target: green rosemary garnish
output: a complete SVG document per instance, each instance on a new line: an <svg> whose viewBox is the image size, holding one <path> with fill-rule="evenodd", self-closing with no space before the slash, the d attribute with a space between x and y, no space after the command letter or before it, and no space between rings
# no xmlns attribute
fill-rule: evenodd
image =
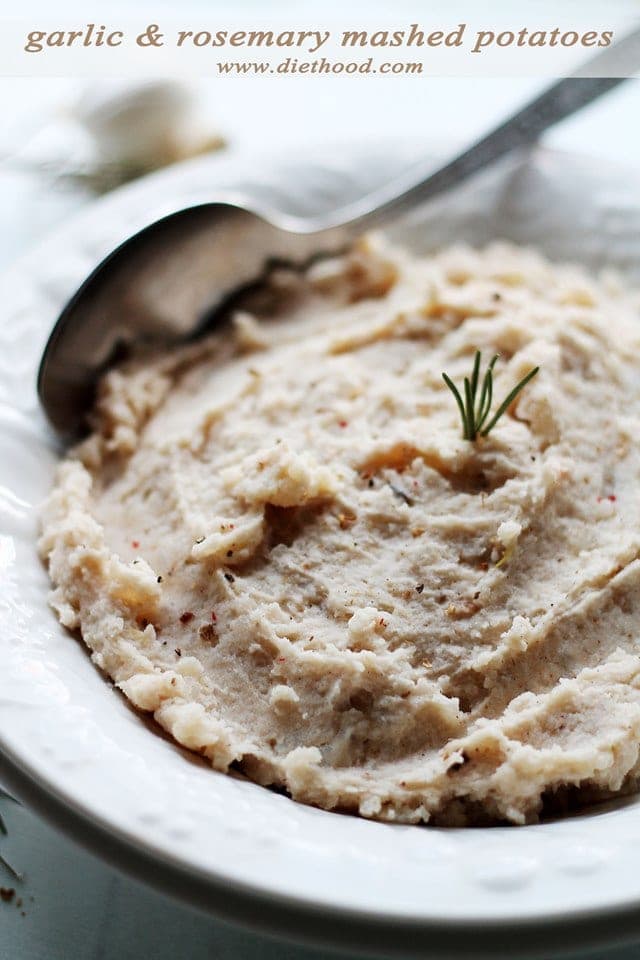
<svg viewBox="0 0 640 960"><path fill-rule="evenodd" d="M14 879L20 882L23 880L22 876L0 853L0 867L5 869ZM8 799L15 802L14 798L0 786L0 800ZM5 836L7 835L8 831L3 817L0 815L0 833Z"/></svg>
<svg viewBox="0 0 640 960"><path fill-rule="evenodd" d="M528 383L539 372L539 367L535 367L518 383L501 404L491 420L485 425L491 407L493 396L493 369L500 355L494 356L488 366L483 378L479 399L477 400L480 375L481 352L476 350L471 378L464 377L464 398L449 376L443 372L443 379L455 397L462 421L464 439L475 441L478 436L487 436L516 397Z"/></svg>

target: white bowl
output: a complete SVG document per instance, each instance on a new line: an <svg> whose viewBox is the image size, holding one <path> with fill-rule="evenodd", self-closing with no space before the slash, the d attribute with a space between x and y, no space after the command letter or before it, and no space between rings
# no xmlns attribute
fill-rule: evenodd
<svg viewBox="0 0 640 960"><path fill-rule="evenodd" d="M292 212L317 209L367 189L422 151L396 145L374 149L341 149L282 162L226 154L185 164L120 191L95 204L20 261L0 283L3 318L0 331L0 774L10 788L81 842L163 890L230 918L298 938L400 955L484 956L506 948L513 956L571 949L640 935L640 801L631 799L560 821L522 828L456 829L385 825L306 807L239 778L219 774L159 734L95 669L80 642L61 629L46 602L48 581L35 553L38 505L50 487L57 452L35 398L35 375L40 353L58 309L101 256L139 226L173 209L210 198L228 185L275 199ZM514 158L419 214L397 232L422 250L460 239L477 244L498 236L539 246L553 258L579 260L593 268L614 265L640 281L640 180L631 172L612 169L582 158L540 150L528 158Z"/></svg>

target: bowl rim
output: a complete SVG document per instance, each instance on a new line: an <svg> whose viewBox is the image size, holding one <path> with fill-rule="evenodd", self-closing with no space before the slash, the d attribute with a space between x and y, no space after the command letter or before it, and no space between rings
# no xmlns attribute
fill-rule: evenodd
<svg viewBox="0 0 640 960"><path fill-rule="evenodd" d="M523 958L539 958L541 950L552 956L575 955L577 949L629 944L640 938L640 912L638 903L595 911L589 909L572 911L557 917L514 920L440 922L423 918L390 918L370 911L328 908L223 878L214 879L162 857L98 821L71 800L45 787L3 745L0 751L0 779L24 803L73 842L173 900L266 935L307 945L386 957L431 957L452 960L491 960L498 948Z"/></svg>

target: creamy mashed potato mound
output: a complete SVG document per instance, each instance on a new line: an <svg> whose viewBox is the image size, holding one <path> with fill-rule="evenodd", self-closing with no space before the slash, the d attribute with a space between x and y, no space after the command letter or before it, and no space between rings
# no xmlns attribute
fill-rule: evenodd
<svg viewBox="0 0 640 960"><path fill-rule="evenodd" d="M640 771L640 299L611 277L594 278L578 267L552 265L533 251L497 243L481 251L459 247L421 258L369 236L344 257L318 263L304 273L274 271L265 291L233 316L231 328L162 356L134 360L104 376L89 436L63 462L45 509L40 549L53 581L52 603L63 625L81 632L94 660L135 706L153 716L180 744L207 757L217 770L240 769L259 784L280 786L300 801L386 820L451 824L535 821L549 801L594 799L632 788ZM541 368L486 439L463 441L459 411L441 376L444 370L460 385L478 348L485 363L497 352L493 409L534 365Z"/></svg>

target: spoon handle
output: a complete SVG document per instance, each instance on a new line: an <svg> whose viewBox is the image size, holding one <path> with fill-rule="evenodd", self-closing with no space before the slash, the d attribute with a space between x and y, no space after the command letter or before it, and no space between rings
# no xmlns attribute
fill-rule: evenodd
<svg viewBox="0 0 640 960"><path fill-rule="evenodd" d="M592 58L573 75L554 84L508 119L450 162L416 183L415 169L388 184L382 189L339 211L336 216L346 227L349 233L357 233L363 229L384 226L440 193L453 187L511 150L532 145L546 129L582 108L625 80L626 76L601 76L607 70L629 73L640 65L640 28L610 48Z"/></svg>

